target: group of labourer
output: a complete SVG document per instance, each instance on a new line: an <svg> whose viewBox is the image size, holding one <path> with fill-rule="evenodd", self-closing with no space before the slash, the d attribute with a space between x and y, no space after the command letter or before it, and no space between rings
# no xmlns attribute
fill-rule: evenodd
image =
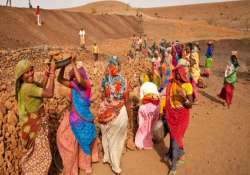
<svg viewBox="0 0 250 175"><path fill-rule="evenodd" d="M212 41L207 41L207 48L205 54L205 63L203 72L200 68L200 47L198 42L182 44L178 41L172 42L168 42L164 39L160 40L159 44L153 42L151 46L147 42L146 38L141 39L141 37L133 37L132 42L132 50L138 51L137 48L141 48L140 51L144 57L152 62L152 68L147 71L146 73L141 75L140 80L142 84L140 91L140 97L141 103L138 113L138 129L135 138L135 143L138 149L148 149L152 148L154 138L152 134L156 129L158 121L163 120L170 134L170 144L169 149L164 158L170 165L170 170L169 174L176 174L176 166L184 162L184 149L183 138L189 122L190 110L193 104L198 104L199 88L206 88L205 78L209 78L211 74L211 69L213 64L214 54L214 45ZM232 100L234 87L237 80L236 72L239 66L238 59L238 51L232 51L231 57L226 69L223 83L224 85L218 97L225 101L225 105L229 108ZM147 47L140 47L140 44L144 39ZM129 61L132 57L128 57Z"/></svg>
<svg viewBox="0 0 250 175"><path fill-rule="evenodd" d="M166 127L170 136L170 143L168 152L162 157L170 166L169 175L176 175L177 165L184 163L184 147L183 138L189 124L190 114L190 110L193 104L197 103L198 99L198 88L206 88L202 75L209 78L214 55L212 42L207 43L208 47L206 52L205 69L202 74L200 70L200 50L199 43L192 43L182 44L178 41L172 42L161 40L159 44L148 45L146 35L139 37L134 36L131 45L135 52L141 52L145 59L151 60L152 67L140 76L141 87L138 93L139 99L139 108L137 117L138 125L133 141L138 150L145 149L152 149L154 143L159 137L158 132ZM98 116L94 117L90 110L91 84L89 77L81 62L77 62L75 56L72 56L70 66L66 65L60 68L57 80L61 85L71 89L70 94L68 98L70 102L69 110L64 115L57 132L57 146L64 165L63 173L66 175L77 175L80 167L87 174L92 174L92 162L96 162L99 160L98 149L100 142L97 135L95 122L100 123L101 137L101 142L104 154L102 162L110 165L114 173L119 174L122 172L120 162L127 136L128 128L128 119L132 117L130 112L131 108L129 93L130 89L128 79L121 72L121 62L117 56L111 56L106 67L101 83L100 90L102 94L102 101L99 105ZM16 86L16 98L18 106L19 121L22 128L21 138L23 147L25 151L20 163L24 174L41 175L47 175L52 160L48 138L48 121L45 115L43 98L52 98L54 94L54 86L56 67L55 63L49 64L45 70L42 82L34 82L34 68L31 62L27 59L23 59L17 63L15 72ZM225 72L224 85L221 92L218 96L226 101L228 107L231 103L234 87L237 80L236 71L239 66L238 59L238 53L233 51L228 65ZM65 76L65 69L70 69L68 76ZM81 30L79 34L84 36L86 31ZM80 43L85 47L85 41ZM158 140L162 141L165 135ZM157 128L161 122L161 127ZM98 60L98 56L94 58Z"/></svg>

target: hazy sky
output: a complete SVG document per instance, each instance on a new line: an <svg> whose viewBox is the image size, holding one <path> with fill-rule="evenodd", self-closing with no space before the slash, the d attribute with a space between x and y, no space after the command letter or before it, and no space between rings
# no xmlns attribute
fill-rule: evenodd
<svg viewBox="0 0 250 175"><path fill-rule="evenodd" d="M119 0L121 1L129 4L134 7L151 7L166 6L177 5L190 4L201 3L214 2L231 1L229 0ZM39 4L41 8L53 9L58 8L65 8L78 6L83 5L89 3L99 1L97 0L31 0L31 2L33 6L34 7ZM12 6L21 7L27 7L28 5L28 0L12 0ZM6 0L0 0L0 5L4 5L6 2Z"/></svg>

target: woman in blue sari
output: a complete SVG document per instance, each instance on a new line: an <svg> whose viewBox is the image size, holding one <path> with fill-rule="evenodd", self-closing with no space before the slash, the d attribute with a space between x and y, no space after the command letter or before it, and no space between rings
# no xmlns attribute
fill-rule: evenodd
<svg viewBox="0 0 250 175"><path fill-rule="evenodd" d="M71 88L70 102L71 102L69 117L65 117L60 126L57 133L57 142L59 151L63 161L64 169L64 174L71 175L78 174L78 168L84 169L86 174L91 174L92 172L91 163L92 149L96 139L96 129L93 120L94 118L89 108L90 106L91 85L87 75L83 67L77 68L74 62L75 62L73 58L72 63L73 68L70 72L70 81L63 78L65 67L62 68L59 74L58 81L63 85L67 87ZM74 140L79 144L83 154L81 162L79 157L78 151L74 149L75 147L71 143L74 143ZM68 121L70 126L71 131L63 128L67 126ZM95 152L94 156L98 154ZM68 134L72 132L74 134ZM65 138L67 134L67 138ZM76 149L78 149L77 145Z"/></svg>

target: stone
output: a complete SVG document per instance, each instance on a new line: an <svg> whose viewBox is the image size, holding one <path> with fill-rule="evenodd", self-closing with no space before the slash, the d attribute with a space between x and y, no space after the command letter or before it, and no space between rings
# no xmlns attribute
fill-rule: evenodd
<svg viewBox="0 0 250 175"><path fill-rule="evenodd" d="M3 103L1 101L0 104L0 111L3 115L7 114L7 109Z"/></svg>
<svg viewBox="0 0 250 175"><path fill-rule="evenodd" d="M4 116L2 112L0 110L0 128L2 128L2 126L4 118L3 119Z"/></svg>
<svg viewBox="0 0 250 175"><path fill-rule="evenodd" d="M0 145L0 156L4 154L4 144L1 140Z"/></svg>
<svg viewBox="0 0 250 175"><path fill-rule="evenodd" d="M8 111L7 118L7 123L13 126L15 126L17 123L18 122L17 117L14 111L10 111L9 113Z"/></svg>
<svg viewBox="0 0 250 175"><path fill-rule="evenodd" d="M7 100L4 105L5 105L5 107L9 110L14 106L12 102L9 100Z"/></svg>

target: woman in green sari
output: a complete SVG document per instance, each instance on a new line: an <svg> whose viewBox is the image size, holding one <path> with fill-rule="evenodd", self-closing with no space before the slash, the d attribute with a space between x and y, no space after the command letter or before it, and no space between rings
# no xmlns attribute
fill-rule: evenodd
<svg viewBox="0 0 250 175"><path fill-rule="evenodd" d="M233 94L235 85L237 81L237 69L239 66L237 55L237 52L235 51L233 51L231 56L230 61L226 68L224 79L224 85L218 97L224 100L225 100L226 103L228 107L229 108L232 102Z"/></svg>
<svg viewBox="0 0 250 175"><path fill-rule="evenodd" d="M24 149L23 156L20 163L21 163L22 173L26 175L47 175L49 170L52 159L49 145L48 134L48 124L44 116L43 99L44 97L48 98L53 97L54 91L55 64L51 64L50 69L45 71L43 82L40 84L34 81L34 70L32 65L29 60L23 59L17 63L15 72L16 88L16 97L18 110L19 120L21 127L21 137L23 149Z"/></svg>

